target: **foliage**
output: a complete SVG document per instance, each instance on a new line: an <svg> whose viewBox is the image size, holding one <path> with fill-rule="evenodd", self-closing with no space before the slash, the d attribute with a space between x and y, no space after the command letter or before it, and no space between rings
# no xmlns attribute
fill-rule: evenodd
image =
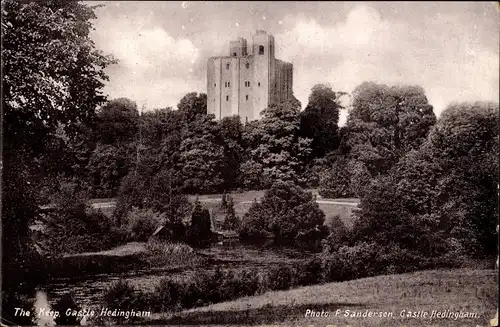
<svg viewBox="0 0 500 327"><path fill-rule="evenodd" d="M98 144L92 153L89 160L87 167L90 185L93 197L103 198L116 196L118 192L121 180L125 177L131 167L130 156L130 151L123 147L118 148L112 145Z"/></svg>
<svg viewBox="0 0 500 327"><path fill-rule="evenodd" d="M418 86L410 86L404 85L391 87L370 82L365 82L357 87L353 94L352 109L349 114L346 126L346 134L345 141L351 157L364 163L372 176L382 173L387 173L392 166L407 152L420 146L426 138L430 128L434 125L436 118L422 88Z"/></svg>
<svg viewBox="0 0 500 327"><path fill-rule="evenodd" d="M322 196L328 198L343 198L352 196L349 184L351 173L348 169L348 159L344 156L332 153L327 156L323 163L325 168L320 172L319 190L318 193Z"/></svg>
<svg viewBox="0 0 500 327"><path fill-rule="evenodd" d="M71 141L78 132L80 127L91 123L96 107L106 101L101 91L107 77L104 70L114 61L96 50L89 36L92 27L91 20L95 18L92 6L76 1L19 2L7 0L2 2L2 102L3 162L2 217L3 243L2 272L3 286L3 292L8 292L25 287L27 281L37 281L26 272L31 265L31 271L37 272L36 255L29 238L28 225L38 215L35 192L37 180L32 178L45 170L44 165L58 157L52 153L52 145L60 140L56 135L59 128Z"/></svg>
<svg viewBox="0 0 500 327"><path fill-rule="evenodd" d="M243 162L244 150L243 145L243 126L240 120L239 116L232 116L230 117L224 117L220 122L220 131L224 146L224 156L225 160L223 173L224 185L224 189L227 190L235 189L241 185L242 181L240 166Z"/></svg>
<svg viewBox="0 0 500 327"><path fill-rule="evenodd" d="M250 182L246 182L247 187L260 183L264 187L269 187L276 181L289 181L300 184L305 184L308 178L304 175L305 167L304 163L310 158L311 148L310 149L311 140L303 138L299 136L299 120L300 102L295 99L272 106L262 111L262 119L244 130L244 143L248 145L247 149L248 153L247 158L248 163L241 167L244 180L249 177ZM259 177L260 169L262 169L262 178Z"/></svg>
<svg viewBox="0 0 500 327"><path fill-rule="evenodd" d="M235 212L233 200L231 196L228 196L229 200L227 202L226 209L225 207L226 213L223 224L223 229L228 230L238 230L240 226L240 220L236 214Z"/></svg>
<svg viewBox="0 0 500 327"><path fill-rule="evenodd" d="M121 236L113 227L109 218L99 211L91 208L88 204L89 200L87 193L79 188L76 184L62 181L59 192L54 197L55 211L47 216L47 224L50 237L47 238L48 248L54 254L59 255L65 253L76 253L90 251L98 251L107 249L115 245L121 241Z"/></svg>
<svg viewBox="0 0 500 327"><path fill-rule="evenodd" d="M242 183L244 188L248 190L260 189L263 183L262 179L263 169L263 165L253 160L249 160L242 163L240 167Z"/></svg>
<svg viewBox="0 0 500 327"><path fill-rule="evenodd" d="M324 213L321 211L312 194L301 189L301 188L290 183L280 182L276 182L270 189L266 191L260 203L254 202L249 210L245 215L243 219L241 233L242 237L262 237L269 233L273 235L277 240L293 240L300 236L311 232L320 230L324 222Z"/></svg>
<svg viewBox="0 0 500 327"><path fill-rule="evenodd" d="M191 205L186 196L180 193L180 181L175 179L176 174L170 170L162 170L155 175L149 176L142 171L137 173L131 172L124 178L120 187L119 196L115 212L115 216L120 224L128 212L134 207L141 209L150 209L156 212L165 214L166 222L170 224L181 224L187 216L191 210Z"/></svg>
<svg viewBox="0 0 500 327"><path fill-rule="evenodd" d="M125 229L130 240L142 242L147 241L148 239L158 227L162 226L166 222L165 213L161 214L150 209L139 209L134 207L126 216L125 220L122 226Z"/></svg>
<svg viewBox="0 0 500 327"><path fill-rule="evenodd" d="M211 226L211 218L208 209L202 207L199 201L197 200L194 205L194 209L192 214L191 223L190 227L188 231L188 238L191 244L196 245L202 245L207 241L211 239L212 235Z"/></svg>
<svg viewBox="0 0 500 327"><path fill-rule="evenodd" d="M107 144L118 145L124 143L130 142L137 137L139 129L139 114L136 103L126 98L118 98L108 102L101 107L97 113L96 122L96 129L97 139L102 143Z"/></svg>
<svg viewBox="0 0 500 327"><path fill-rule="evenodd" d="M329 229L329 234L327 238L323 242L323 252L336 252L339 248L347 243L349 239L349 231L343 222L337 214L330 220Z"/></svg>
<svg viewBox="0 0 500 327"><path fill-rule="evenodd" d="M346 93L340 92L334 92L329 85L317 84L311 90L308 104L305 109L300 115L300 132L302 137L312 139L311 147L312 149L312 155L314 158L323 157L325 154L335 150L339 143L338 128L339 112L343 108L340 102L340 97Z"/></svg>
<svg viewBox="0 0 500 327"><path fill-rule="evenodd" d="M283 265L282 266L272 267L269 271L267 275L267 286L272 290L287 290L292 287L293 279L293 272L290 266Z"/></svg>
<svg viewBox="0 0 500 327"><path fill-rule="evenodd" d="M209 116L202 116L196 119L189 125L189 129L180 145L179 151L180 153L178 166L183 178L183 191L190 194L203 193L213 193L222 190L224 184L223 173L225 166L224 148L218 125L213 115Z"/></svg>
<svg viewBox="0 0 500 327"><path fill-rule="evenodd" d="M207 95L203 93L189 92L182 98L177 106L179 111L183 116L185 121L191 122L202 116L207 114Z"/></svg>
<svg viewBox="0 0 500 327"><path fill-rule="evenodd" d="M75 316L71 315L67 315L65 314L67 310L75 311L79 311L80 307L76 304L73 298L70 293L65 293L56 303L53 308L53 310L57 311L61 314L55 318L56 325L79 325L82 317Z"/></svg>
<svg viewBox="0 0 500 327"><path fill-rule="evenodd" d="M104 290L103 298L107 308L111 310L122 310L124 311L139 310L140 307L143 310L151 310L151 298L146 294L134 288L126 281L120 279ZM115 317L116 321L123 323L126 318L124 317ZM130 316L127 321L133 320L138 318Z"/></svg>
<svg viewBox="0 0 500 327"><path fill-rule="evenodd" d="M497 181L498 159L498 105L490 103L465 103L451 105L442 115L419 150L410 152L400 160L389 176L376 179L369 187L366 194L361 200L359 218L354 228L358 239L371 240L384 245L398 245L401 249L421 254L428 258L437 258L449 251L460 249L466 254L480 256L492 254L496 251L496 237L494 230L498 213L496 204L498 199L495 188ZM451 239L457 246L450 248Z"/></svg>

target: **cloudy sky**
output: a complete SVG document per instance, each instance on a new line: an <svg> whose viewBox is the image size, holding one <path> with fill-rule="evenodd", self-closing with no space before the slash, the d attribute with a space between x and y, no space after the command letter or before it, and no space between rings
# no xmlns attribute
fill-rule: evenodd
<svg viewBox="0 0 500 327"><path fill-rule="evenodd" d="M115 56L121 62L108 69L110 80L104 91L112 98L127 97L148 109L175 106L184 94L191 91L206 92L206 62L209 57L229 54L229 41L241 36L250 40L256 29L264 29L276 37L276 57L294 63L294 93L305 108L311 87L317 83L329 83L335 91L351 91L363 81L373 81L390 85L400 83L422 85L437 115L452 101L473 100L499 100L499 6L494 2L473 3L431 2L422 3L334 2L168 2L100 1L89 4L105 4L96 11L95 30L92 37L98 48Z"/></svg>

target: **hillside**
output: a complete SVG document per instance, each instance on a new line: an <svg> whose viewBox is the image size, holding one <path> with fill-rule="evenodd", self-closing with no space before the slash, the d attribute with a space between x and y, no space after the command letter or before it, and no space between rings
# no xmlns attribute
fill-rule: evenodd
<svg viewBox="0 0 500 327"><path fill-rule="evenodd" d="M220 325L224 324L247 325L271 324L301 326L361 326L365 327L386 326L490 326L489 322L496 312L497 273L493 270L455 269L451 270L433 270L397 275L379 276L338 283L332 283L303 287L287 291L270 292L260 295L189 310L175 315L154 315L146 324L185 324L196 325L205 324ZM386 312L393 317L343 317L346 310L359 313L372 312ZM323 309L323 317L305 317L306 310L312 310L321 314ZM421 317L403 318L400 315L409 311L416 312ZM455 321L450 313L461 312L473 317L458 317ZM442 317L429 318L434 310ZM338 308L339 314L335 316Z"/></svg>

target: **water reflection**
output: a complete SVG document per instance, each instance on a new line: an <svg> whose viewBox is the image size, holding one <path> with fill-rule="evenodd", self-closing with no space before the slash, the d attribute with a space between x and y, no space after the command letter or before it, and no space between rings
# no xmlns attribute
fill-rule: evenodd
<svg viewBox="0 0 500 327"><path fill-rule="evenodd" d="M42 290L37 290L36 294L36 298L34 306L35 312L35 323L39 326L55 326L56 324L54 319L54 315L52 314L51 307L48 301L46 292Z"/></svg>
<svg viewBox="0 0 500 327"><path fill-rule="evenodd" d="M231 242L198 250L198 254L208 259L203 265L182 267L181 269L171 269L171 267L164 267L137 269L123 273L114 273L102 274L77 278L61 278L52 280L45 284L45 288L49 293L49 301L53 304L65 294L69 292L73 294L75 302L82 308L90 308L99 309L103 307L103 291L114 282L120 280L126 280L135 288L147 292L152 292L163 278L182 279L188 278L200 270L211 271L217 268L238 270L255 268L260 270L278 264L289 264L309 258L310 252L289 248L252 245L245 245L238 242L236 244Z"/></svg>

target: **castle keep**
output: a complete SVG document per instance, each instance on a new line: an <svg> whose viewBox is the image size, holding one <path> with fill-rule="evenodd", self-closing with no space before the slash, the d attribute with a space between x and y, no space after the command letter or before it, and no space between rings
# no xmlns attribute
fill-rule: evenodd
<svg viewBox="0 0 500 327"><path fill-rule="evenodd" d="M275 41L273 36L262 30L257 30L256 34L252 36L252 47L248 52L247 39L239 38L235 41L230 41L230 51L229 56L213 57L209 58L207 66L207 108L208 114L214 114L217 120L227 116L239 115L242 122L260 119L260 112L271 105L279 103L292 97L293 64L275 59Z"/></svg>

